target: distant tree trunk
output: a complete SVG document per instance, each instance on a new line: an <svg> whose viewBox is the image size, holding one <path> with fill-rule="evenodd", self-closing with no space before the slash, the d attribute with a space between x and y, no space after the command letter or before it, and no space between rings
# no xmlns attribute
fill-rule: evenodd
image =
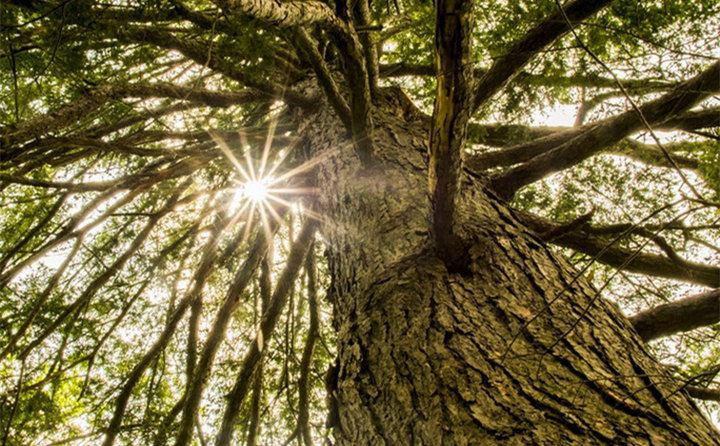
<svg viewBox="0 0 720 446"><path fill-rule="evenodd" d="M335 327L338 334L339 352L336 387L330 390L338 411L334 434L339 445L492 444L720 444L716 430L649 352L616 305L599 298L584 279L575 280L576 272L519 223L506 204L484 191L482 179L465 178L459 233L471 243L472 264L468 275L451 274L435 256L428 237L430 210L427 190L426 147L429 133L399 95L386 93L385 105L378 108L374 141L380 163L373 171L362 170L339 123L325 111L304 120L303 133L316 153L335 150L336 155L322 165L319 174L321 212L327 219L322 233L328 242ZM535 314L541 315L525 327Z"/></svg>

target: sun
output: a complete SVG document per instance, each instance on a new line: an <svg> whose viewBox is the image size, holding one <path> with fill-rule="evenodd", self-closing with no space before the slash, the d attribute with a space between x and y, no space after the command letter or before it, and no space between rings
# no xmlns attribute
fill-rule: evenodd
<svg viewBox="0 0 720 446"><path fill-rule="evenodd" d="M265 178L261 179L247 181L240 186L241 197L246 198L255 202L260 203L266 201L270 193L269 186L273 182L272 178Z"/></svg>
<svg viewBox="0 0 720 446"><path fill-rule="evenodd" d="M234 186L231 190L234 196L229 205L236 218L244 218L246 222L246 237L253 225L254 219L258 218L265 231L270 231L270 219L278 222L282 221L280 209L295 209L294 204L290 201L292 196L298 197L314 193L314 188L293 184L292 180L296 175L306 172L321 161L324 157L316 157L286 171L281 171L281 165L294 146L291 145L271 156L270 149L272 138L272 131L270 131L259 159L252 159L248 144L244 143L244 162L237 158L233 151L219 133L214 131L208 132L223 153L232 164L236 173L231 180ZM302 213L311 218L321 219L321 217L307 208L301 207Z"/></svg>

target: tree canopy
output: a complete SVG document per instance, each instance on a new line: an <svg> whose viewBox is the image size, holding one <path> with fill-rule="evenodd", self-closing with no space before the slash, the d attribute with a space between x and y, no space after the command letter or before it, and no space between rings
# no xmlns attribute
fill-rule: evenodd
<svg viewBox="0 0 720 446"><path fill-rule="evenodd" d="M396 100L397 109L427 125L427 191L432 209L427 229L435 250L451 272L466 274L467 248L457 224L459 196L472 177L513 208L513 214L540 242L549 244L595 286L597 297L617 302L649 350L666 366L679 392L688 393L716 423L720 409L720 66L720 1L553 1L371 0L153 0L149 1L5 0L1 6L0 86L0 436L3 444L203 444L233 439L250 444L320 443L332 437L327 394L337 348L331 292L335 278L324 253L332 248L321 229L334 224L323 212L321 165L351 151L368 170L380 163L375 135L384 123L378 104ZM321 109L337 117L351 141L318 156L298 116ZM413 135L393 134L400 145Z"/></svg>

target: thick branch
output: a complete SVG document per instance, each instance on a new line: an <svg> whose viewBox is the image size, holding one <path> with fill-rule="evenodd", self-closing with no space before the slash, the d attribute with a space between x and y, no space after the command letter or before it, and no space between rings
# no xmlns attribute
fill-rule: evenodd
<svg viewBox="0 0 720 446"><path fill-rule="evenodd" d="M578 128L564 127L500 126L489 124L476 124L470 123L468 133L468 139L475 143L497 146L515 145L506 149L487 152L469 156L464 159L464 165L474 171L479 172L488 168L509 166L527 161L539 155L547 152L570 140L586 131L591 130L597 123L590 123ZM657 130L692 130L710 127L720 126L720 108L716 107L705 110L685 112L667 121L654 124Z"/></svg>
<svg viewBox="0 0 720 446"><path fill-rule="evenodd" d="M467 264L466 253L456 232L456 201L459 189L462 157L470 114L472 75L471 60L472 0L439 0L437 4L435 37L437 72L437 86L430 134L428 183L433 210L433 223L432 230L439 255L451 270L461 270Z"/></svg>
<svg viewBox="0 0 720 446"><path fill-rule="evenodd" d="M373 32L364 32L358 36L363 48L364 58L368 75L368 82L372 93L376 90L379 76L378 54ZM366 28L370 26L372 20L369 0L355 0L354 15L355 21L357 26Z"/></svg>
<svg viewBox="0 0 720 446"><path fill-rule="evenodd" d="M674 167L673 163L669 161L661 149L656 146L645 144L631 138L626 138L604 152L608 153L624 155L632 159L643 162L650 165L672 168ZM697 159L674 155L670 155L675 165L682 168L697 169L700 163ZM664 147L670 153L677 151L694 144L693 142L680 143L670 144Z"/></svg>
<svg viewBox="0 0 720 446"><path fill-rule="evenodd" d="M644 311L628 318L644 341L649 341L681 332L689 331L697 328L714 324L720 322L720 289L692 296Z"/></svg>
<svg viewBox="0 0 720 446"><path fill-rule="evenodd" d="M215 3L227 12L243 14L269 23L281 27L286 27L314 25L335 27L343 25L341 21L327 4L316 0L298 1L287 1L283 2L264 0L215 0Z"/></svg>
<svg viewBox="0 0 720 446"><path fill-rule="evenodd" d="M720 107L707 108L707 109L688 112L673 118L662 125L658 128L663 128L686 130L693 130L714 127L720 127Z"/></svg>
<svg viewBox="0 0 720 446"><path fill-rule="evenodd" d="M298 46L305 54L317 76L320 84L327 96L328 100L345 126L350 129L352 125L351 112L350 108L345 100L341 95L339 90L325 62L316 47L316 43L304 29L298 28L295 32Z"/></svg>
<svg viewBox="0 0 720 446"><path fill-rule="evenodd" d="M476 110L486 102L506 84L513 79L528 62L544 48L569 31L569 27L561 11L556 11L535 27L509 49L504 57L498 58L479 81L474 100L472 111ZM589 17L609 4L612 0L574 0L563 6L566 16L573 25Z"/></svg>
<svg viewBox="0 0 720 446"><path fill-rule="evenodd" d="M573 74L568 76L535 74L524 71L517 74L514 80L526 82L536 86L552 86L597 88L604 89L617 89L617 83L614 79L593 74ZM381 64L379 68L381 77L428 76L435 76L435 70L431 64L417 64L402 62L389 64ZM628 89L669 89L673 86L670 82L652 79L622 79L621 84ZM474 72L475 78L482 78L489 70L482 68L475 68Z"/></svg>
<svg viewBox="0 0 720 446"><path fill-rule="evenodd" d="M509 199L521 187L538 180L551 173L568 168L584 160L608 146L616 143L628 135L643 128L643 118L633 109L614 117L593 124L590 128L552 150L536 157L526 163L494 177L491 182L493 188L504 198ZM670 119L693 106L711 94L720 91L720 61L697 76L683 83L669 93L640 107L640 111L648 123L652 124Z"/></svg>
<svg viewBox="0 0 720 446"><path fill-rule="evenodd" d="M612 239L596 235L589 230L574 229L569 232L562 232L563 225L533 214L515 210L516 217L530 229L539 235L552 234L552 243L584 253L591 256L600 262L622 270L698 284L714 288L720 287L720 268L687 261L677 262L665 256L638 252L625 248L619 247L612 243Z"/></svg>
<svg viewBox="0 0 720 446"><path fill-rule="evenodd" d="M698 386L689 385L684 387L691 397L702 400L720 402L720 389L715 389Z"/></svg>

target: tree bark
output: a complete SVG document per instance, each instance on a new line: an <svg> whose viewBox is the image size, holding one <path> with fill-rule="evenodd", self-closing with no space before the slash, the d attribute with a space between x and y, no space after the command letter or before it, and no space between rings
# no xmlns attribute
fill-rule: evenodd
<svg viewBox="0 0 720 446"><path fill-rule="evenodd" d="M334 153L319 169L320 203L325 222L322 231L327 244L335 327L338 338L337 380L329 392L338 417L333 431L338 445L381 444L720 444L716 430L652 356L616 306L597 297L593 288L515 219L507 205L484 190L482 179L464 178L458 211L460 234L470 246L471 266L464 274L451 273L433 253L428 228L432 213L427 190L427 128L398 97L388 94L376 111L375 145L379 164L365 170L345 139L345 134L338 120L325 111L302 118L301 128L313 151Z"/></svg>

